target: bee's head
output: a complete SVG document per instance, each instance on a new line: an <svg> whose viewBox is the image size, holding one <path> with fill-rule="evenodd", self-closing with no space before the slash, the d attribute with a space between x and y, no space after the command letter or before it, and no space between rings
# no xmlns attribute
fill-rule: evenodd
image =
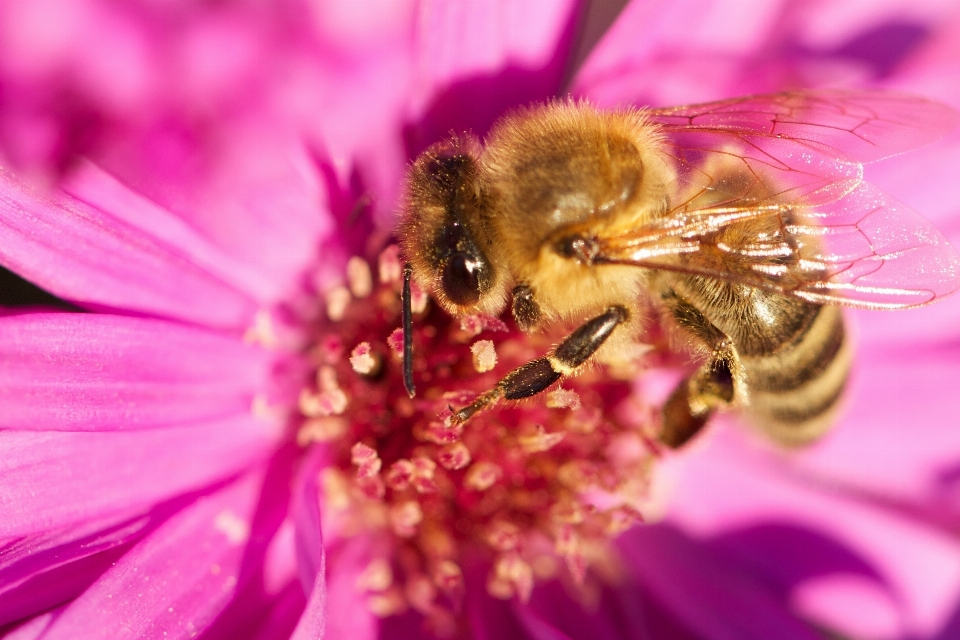
<svg viewBox="0 0 960 640"><path fill-rule="evenodd" d="M476 312L492 313L502 308L504 296L499 285L502 276L489 256L494 248L485 219L489 206L489 196L479 159L480 147L475 138L463 136L435 144L417 158L408 174L406 208L399 232L404 254L412 269L414 280L429 291L448 312L459 315Z"/></svg>

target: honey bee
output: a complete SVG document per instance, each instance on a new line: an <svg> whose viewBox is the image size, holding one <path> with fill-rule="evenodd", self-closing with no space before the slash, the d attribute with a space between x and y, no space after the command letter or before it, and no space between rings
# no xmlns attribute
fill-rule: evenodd
<svg viewBox="0 0 960 640"><path fill-rule="evenodd" d="M843 391L852 359L840 305L881 310L925 305L960 288L960 256L928 221L864 182L862 164L933 141L959 121L951 108L919 97L876 91L825 90L784 92L681 107L603 111L582 102L559 101L510 113L495 123L484 144L468 134L454 136L427 149L414 162L408 175L408 199L398 235L408 264L404 285L405 383L412 397L410 278L451 314L499 314L508 304L518 328L530 332L560 321L579 325L549 353L516 369L468 406L454 410L452 422L462 422L490 404L533 396L592 361L611 363L643 336L642 299L657 308L664 322L699 347L705 358L663 404L661 441L678 448L698 432L716 410L738 407L774 440L790 445L806 444L825 433Z"/></svg>

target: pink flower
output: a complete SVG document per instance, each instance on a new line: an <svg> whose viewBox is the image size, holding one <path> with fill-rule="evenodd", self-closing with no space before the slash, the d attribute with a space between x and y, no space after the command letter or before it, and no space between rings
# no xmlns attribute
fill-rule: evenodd
<svg viewBox="0 0 960 640"><path fill-rule="evenodd" d="M861 4L763 2L746 14L737 2L634 3L625 9L587 57L576 49L585 9L575 2L540 5L379 2L375 9L316 2L182 3L27 0L0 7L0 264L83 310L9 309L0 319L0 629L11 637L418 637L425 621L481 637L817 638L816 627L859 638L948 638L957 632L960 571L955 485L960 443L953 427L958 300L899 314L856 313L860 347L847 414L830 437L805 452L787 455L755 441L730 418L716 422L699 441L655 470L666 496L664 522L635 527L618 538L622 569L602 579L605 554L561 527L551 542L564 567L533 566L511 550L518 533L506 522L456 564L423 560L466 525L437 515L432 495L453 495L444 482L457 478L456 507L467 514L506 473L529 473L534 460L552 477L639 472L574 429L560 442L553 415L604 413L616 436L634 432L609 406L632 397L625 383L574 380L552 410L526 406L501 415L542 420L547 429L504 434L490 417L477 443L450 432L432 406L405 404L393 356L398 262L389 245L406 162L451 129L483 132L508 108L571 90L601 105L686 102L796 86L879 85L919 91L960 107L960 14L947 2ZM928 215L956 244L960 243L959 203L952 170L960 159L960 133L868 171L875 182ZM462 329L464 344L439 341L422 355L437 388L469 391L486 366L469 360L473 329L494 341L500 368L544 348L481 318ZM491 444L507 437L526 456L512 468ZM462 331L436 309L421 325L442 333ZM631 511L609 511L610 530L633 521ZM425 543L424 523L452 523ZM390 431L396 414L420 431ZM574 503L550 517L583 519ZM368 445L386 442L404 452L402 457ZM473 356L489 364L489 346L479 345ZM460 617L437 605L459 603Z"/></svg>

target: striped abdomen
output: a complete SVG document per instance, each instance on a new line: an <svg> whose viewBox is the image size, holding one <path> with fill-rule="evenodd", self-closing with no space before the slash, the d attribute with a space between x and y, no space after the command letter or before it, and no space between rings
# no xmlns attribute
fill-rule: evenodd
<svg viewBox="0 0 960 640"><path fill-rule="evenodd" d="M851 360L849 343L845 331L842 313L840 307L805 304L804 321L800 330L777 349L767 353L741 354L749 395L747 407L748 413L756 424L778 441L790 445L802 445L822 435L831 424L848 376Z"/></svg>
<svg viewBox="0 0 960 640"><path fill-rule="evenodd" d="M734 400L760 428L779 442L790 445L802 445L822 435L830 425L845 385L850 366L850 348L840 307L819 305L744 285L693 276L678 278L674 285L680 295L703 314L703 318L733 342L742 368L743 377L740 396Z"/></svg>

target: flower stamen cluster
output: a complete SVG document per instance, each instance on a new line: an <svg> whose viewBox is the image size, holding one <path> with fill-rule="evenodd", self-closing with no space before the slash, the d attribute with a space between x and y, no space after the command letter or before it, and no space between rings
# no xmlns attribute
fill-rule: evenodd
<svg viewBox="0 0 960 640"><path fill-rule="evenodd" d="M302 445L324 446L329 464L320 475L326 534L343 537L374 536L377 552L357 586L366 592L370 610L381 617L412 608L424 614L437 631L450 630L461 603L468 576L478 566L485 567L485 590L495 597L528 599L537 581L558 577L582 585L593 567L610 559L610 539L640 520L648 499L648 478L657 453L649 438L649 413L630 385L597 367L545 394L517 403L503 403L481 412L463 424L451 425L452 411L493 387L504 374L549 350L549 338L512 330L500 319L478 316L455 319L429 303L422 291L415 291L415 371L419 396L411 400L404 390L401 373L400 290L401 266L397 249L391 245L378 257L377 279L366 262L353 257L347 267L346 286L333 288L327 297L327 318L319 324L310 356L316 365L315 379L301 392L300 407L303 419L298 438Z"/></svg>

